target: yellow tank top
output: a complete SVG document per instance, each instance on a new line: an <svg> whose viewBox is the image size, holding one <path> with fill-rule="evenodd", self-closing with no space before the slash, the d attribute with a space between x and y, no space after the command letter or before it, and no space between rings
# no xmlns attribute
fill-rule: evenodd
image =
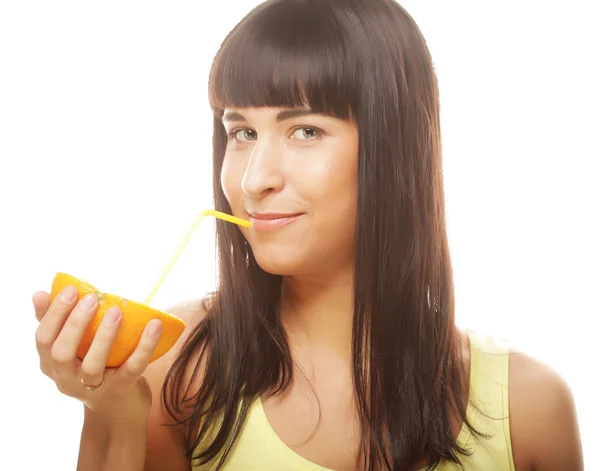
<svg viewBox="0 0 600 471"><path fill-rule="evenodd" d="M470 398L467 413L476 430L490 434L492 438L476 440L464 425L456 441L472 452L470 457L461 457L466 471L492 470L497 471L515 471L511 446L508 401L508 343L471 330L467 330L470 340L471 350L470 383ZM260 399L257 399L251 408L244 428L222 471L335 471L316 464L296 453L280 439L268 421ZM460 467L449 462L437 466L436 471L460 471ZM192 471L208 471L214 469L214 465L200 465L192 461ZM473 400L485 414L480 413L472 404Z"/></svg>

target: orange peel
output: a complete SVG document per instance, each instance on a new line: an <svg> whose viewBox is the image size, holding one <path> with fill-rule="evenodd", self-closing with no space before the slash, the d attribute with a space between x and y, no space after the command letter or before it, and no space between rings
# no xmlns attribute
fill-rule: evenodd
<svg viewBox="0 0 600 471"><path fill-rule="evenodd" d="M50 295L52 301L66 286L74 286L78 292L78 300L89 293L95 294L98 299L98 307L95 315L88 326L78 347L76 355L82 361L89 350L96 333L108 309L114 306L119 308L122 313L122 319L115 339L109 353L106 364L107 367L120 367L133 352L137 346L147 323L153 319L159 319L162 323L162 332L157 346L151 357L150 362L157 360L173 347L185 328L185 322L178 317L139 303L111 294L103 292L87 282L65 273L57 272L53 280Z"/></svg>

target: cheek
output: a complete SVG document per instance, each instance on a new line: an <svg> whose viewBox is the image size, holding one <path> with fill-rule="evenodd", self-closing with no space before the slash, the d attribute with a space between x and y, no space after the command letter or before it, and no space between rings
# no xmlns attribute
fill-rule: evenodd
<svg viewBox="0 0 600 471"><path fill-rule="evenodd" d="M298 167L292 177L297 188L301 188L302 196L311 203L330 210L344 211L345 207L354 203L357 195L357 156L350 153L332 153L327 157L316 162Z"/></svg>
<svg viewBox="0 0 600 471"><path fill-rule="evenodd" d="M353 234L356 222L358 187L358 157L356 149L350 149L338 159L333 159L328 170L328 178L322 188L323 209L327 211L319 216L327 219L328 228L335 233L343 234L344 244L351 241L345 238Z"/></svg>
<svg viewBox="0 0 600 471"><path fill-rule="evenodd" d="M220 176L220 182L225 196L233 210L239 202L241 190L241 183L243 175L243 168L240 173L239 165L235 165L232 159L226 157L224 160Z"/></svg>

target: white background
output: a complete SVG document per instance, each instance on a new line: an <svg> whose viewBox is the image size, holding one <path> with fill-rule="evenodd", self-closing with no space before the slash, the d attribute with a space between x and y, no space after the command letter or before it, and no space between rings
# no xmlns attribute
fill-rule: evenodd
<svg viewBox="0 0 600 471"><path fill-rule="evenodd" d="M104 290L142 301L199 210L211 205L211 115L206 98L209 66L223 37L258 1L133 2L129 1L86 2L9 0L0 2L0 284L4 300L0 344L2 412L0 469L75 469L82 415L81 404L62 396L39 370L34 342L35 320L30 297L38 289L48 290L55 271L65 271L86 279ZM600 442L598 392L599 240L599 90L597 17L593 0L562 2L506 1L464 2L409 0L402 3L416 19L429 42L440 79L447 205L456 287L458 324L508 338L514 346L550 364L567 379L576 397L587 469L600 469L596 445ZM152 303L159 309L201 295L214 285L213 221L206 219Z"/></svg>

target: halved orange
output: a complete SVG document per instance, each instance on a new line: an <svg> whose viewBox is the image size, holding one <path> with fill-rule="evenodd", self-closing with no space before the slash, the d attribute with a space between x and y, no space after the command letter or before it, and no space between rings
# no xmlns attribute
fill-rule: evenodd
<svg viewBox="0 0 600 471"><path fill-rule="evenodd" d="M184 330L185 324L182 320L175 316L150 307L115 295L102 292L90 284L84 281L62 272L58 272L55 276L52 285L50 296L52 300L68 285L74 286L79 292L79 299L89 293L93 293L97 296L99 304L96 314L90 323L77 350L77 357L82 361L89 349L95 334L99 327L106 312L110 307L117 306L123 314L120 327L109 354L106 367L120 367L136 348L147 323L153 319L159 319L163 326L160 340L149 362L155 361L171 349Z"/></svg>

